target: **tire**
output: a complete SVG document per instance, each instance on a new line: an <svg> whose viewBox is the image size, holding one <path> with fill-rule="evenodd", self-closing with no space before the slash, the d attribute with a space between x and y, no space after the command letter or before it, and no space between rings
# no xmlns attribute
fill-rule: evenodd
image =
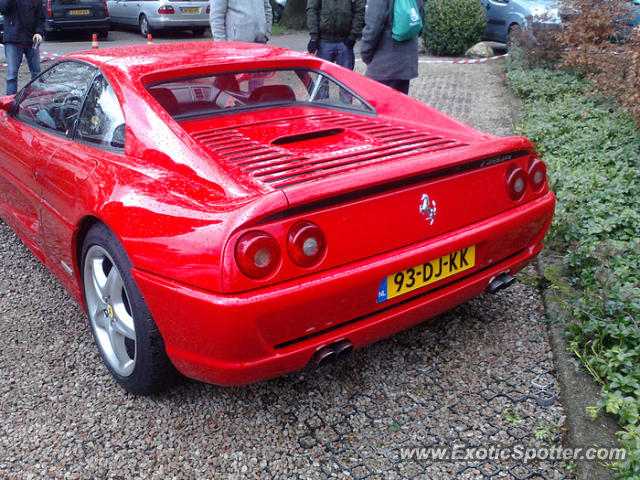
<svg viewBox="0 0 640 480"><path fill-rule="evenodd" d="M107 30L102 30L104 31L99 31L97 35L100 40L104 40L108 38L109 31Z"/></svg>
<svg viewBox="0 0 640 480"><path fill-rule="evenodd" d="M206 28L204 27L193 27L192 30L193 35L199 37L203 36L206 30Z"/></svg>
<svg viewBox="0 0 640 480"><path fill-rule="evenodd" d="M142 14L139 19L139 29L141 34L146 38L148 34L152 33L152 30L147 18L144 14Z"/></svg>
<svg viewBox="0 0 640 480"><path fill-rule="evenodd" d="M508 51L513 48L518 46L520 37L522 31L520 25L516 24L512 24L509 28L507 35L506 50Z"/></svg>
<svg viewBox="0 0 640 480"><path fill-rule="evenodd" d="M132 265L124 249L114 234L104 224L97 224L90 229L83 243L82 252L82 269L83 291L89 323L97 346L104 362L111 374L122 387L133 394L146 395L164 390L176 381L179 376L166 354L164 342L147 306L131 274Z"/></svg>

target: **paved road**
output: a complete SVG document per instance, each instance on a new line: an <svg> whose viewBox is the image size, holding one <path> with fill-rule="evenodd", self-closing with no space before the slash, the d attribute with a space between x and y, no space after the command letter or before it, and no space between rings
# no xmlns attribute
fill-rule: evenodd
<svg viewBox="0 0 640 480"><path fill-rule="evenodd" d="M448 445L484 446L497 445L545 446L562 440L564 421L534 268L528 268L511 288L494 296L484 295L424 324L354 353L348 360L321 370L307 370L244 388L224 388L187 381L169 393L151 398L138 398L122 393L101 364L82 312L38 261L6 226L0 223L0 453L0 478L238 478L248 476L267 478L468 478L551 479L572 478L566 464L559 462L510 460L455 462L402 459L401 449ZM472 65L420 65L420 78L412 83L411 94L480 129L504 136L512 133L511 98L504 85L502 63ZM305 35L275 38L273 43L305 46ZM61 51L76 48L78 43L64 40L46 46ZM145 40L124 31L123 39ZM109 41L120 42L117 32Z"/></svg>
<svg viewBox="0 0 640 480"><path fill-rule="evenodd" d="M53 39L45 41L41 46L42 55L44 58L48 52L57 55L62 55L91 48L92 42L91 32L81 33L58 34ZM147 39L134 30L111 30L107 39L98 42L100 48L140 44L145 44ZM209 29L203 37L195 37L188 32L167 32L154 34L151 40L155 43L162 43L188 41L212 41ZM288 48L302 50L306 48L308 39L306 34L291 34L277 36L272 39L271 44ZM4 49L0 47L0 63L5 63ZM26 69L26 65L22 66Z"/></svg>

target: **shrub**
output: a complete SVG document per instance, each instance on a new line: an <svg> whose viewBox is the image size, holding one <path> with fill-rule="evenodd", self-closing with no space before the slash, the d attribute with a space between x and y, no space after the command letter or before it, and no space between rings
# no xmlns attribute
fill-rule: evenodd
<svg viewBox="0 0 640 480"><path fill-rule="evenodd" d="M425 19L423 33L426 48L432 53L439 55L459 55L481 40L482 33L487 23L487 19L481 3L477 0L429 0L425 6Z"/></svg>
<svg viewBox="0 0 640 480"><path fill-rule="evenodd" d="M640 27L631 30L627 24L635 8L624 0L562 0L562 8L566 27L558 38L566 48L563 56L565 65L579 68L597 87L601 94L614 97L631 112L640 125Z"/></svg>
<svg viewBox="0 0 640 480"><path fill-rule="evenodd" d="M561 62L563 51L562 45L558 40L558 36L556 32L534 27L522 30L518 29L510 35L508 44L510 56L518 61L528 68L532 69L536 67L555 67ZM533 21L529 18L529 22Z"/></svg>

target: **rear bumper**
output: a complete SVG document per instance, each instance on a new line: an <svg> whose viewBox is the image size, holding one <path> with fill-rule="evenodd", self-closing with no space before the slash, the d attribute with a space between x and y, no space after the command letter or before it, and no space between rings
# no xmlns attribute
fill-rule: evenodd
<svg viewBox="0 0 640 480"><path fill-rule="evenodd" d="M162 16L158 18L148 18L151 27L155 29L169 29L173 28L178 29L183 29L187 30L193 28L205 28L210 26L208 18L202 19L176 19L168 18L171 16Z"/></svg>
<svg viewBox="0 0 640 480"><path fill-rule="evenodd" d="M63 20L47 19L45 22L45 32L64 31L94 30L99 31L109 30L111 23L110 18L105 18L103 19L71 20Z"/></svg>
<svg viewBox="0 0 640 480"><path fill-rule="evenodd" d="M357 349L435 316L484 292L492 278L505 271L515 273L532 260L542 249L542 239L551 221L555 202L554 195L550 193L536 201L482 222L394 252L304 278L237 295L220 295L180 284L134 269L134 276L164 338L168 355L177 368L186 376L221 385L240 385L266 379L303 368L318 349L337 340L346 339ZM376 296L380 280L393 273L470 245L480 245L487 256L473 269L386 302L376 303ZM503 251L503 257L495 258L495 251Z"/></svg>

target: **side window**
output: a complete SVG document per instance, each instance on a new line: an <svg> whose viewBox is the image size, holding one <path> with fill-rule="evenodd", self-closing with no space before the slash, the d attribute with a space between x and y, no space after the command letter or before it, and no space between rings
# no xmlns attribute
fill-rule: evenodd
<svg viewBox="0 0 640 480"><path fill-rule="evenodd" d="M76 139L103 147L123 149L125 138L125 123L123 114L115 93L103 75L97 75L89 92L83 109L80 116L76 132Z"/></svg>
<svg viewBox="0 0 640 480"><path fill-rule="evenodd" d="M80 110L85 93L88 89L95 72L95 67L84 63L69 61L63 61L49 69L29 85L25 89L16 110L16 119L67 135L71 134Z"/></svg>

